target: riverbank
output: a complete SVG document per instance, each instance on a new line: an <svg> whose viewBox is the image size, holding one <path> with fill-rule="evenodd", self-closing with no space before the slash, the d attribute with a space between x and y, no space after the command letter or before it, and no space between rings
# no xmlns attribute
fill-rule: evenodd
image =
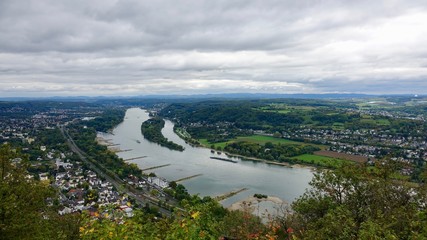
<svg viewBox="0 0 427 240"><path fill-rule="evenodd" d="M290 168L301 168L310 169L312 172L317 170L319 167L314 166L310 165L300 164L293 164L286 162L279 162L263 159L253 157L249 157L241 155L231 153L224 151L219 151L215 150L215 152L217 152L221 154L224 154L229 157L235 157L241 160L242 161L252 161L261 162L267 164L285 167ZM212 149L204 145L196 146L197 147L199 147L207 149L212 150Z"/></svg>
<svg viewBox="0 0 427 240"><path fill-rule="evenodd" d="M290 168L304 168L309 169L312 171L318 170L317 169L317 168L313 166L308 165L296 164L292 164L285 162L279 162L263 159L252 157L248 157L236 154L229 153L224 151L219 151L222 153L223 153L229 157L235 157L240 159L243 161L255 161L273 165L285 167ZM204 147L205 148L209 149L210 148Z"/></svg>
<svg viewBox="0 0 427 240"><path fill-rule="evenodd" d="M250 196L246 198L236 202L232 204L227 209L231 211L233 211L240 210L240 211L249 209L252 213L253 212L259 207L260 203L267 202L271 203L275 207L280 207L287 204L288 203L284 201L278 197L272 196L268 196L265 198L257 198L253 196Z"/></svg>
<svg viewBox="0 0 427 240"><path fill-rule="evenodd" d="M112 144L112 140L110 139L106 139L99 136L98 135L95 139L96 141L99 145L108 146Z"/></svg>
<svg viewBox="0 0 427 240"><path fill-rule="evenodd" d="M235 156L239 158L244 161L254 161L263 162L263 163L275 165L280 166L291 168L294 167L290 164L285 162L279 162L268 160L257 158L251 157L247 157L240 155L234 155L227 153L227 154L231 156Z"/></svg>
<svg viewBox="0 0 427 240"><path fill-rule="evenodd" d="M106 146L108 150L116 154L122 152L122 150L118 147L116 147L120 144L113 144L112 140L110 139L106 139L102 137L100 137L97 133L97 138L96 136L95 140L99 145Z"/></svg>

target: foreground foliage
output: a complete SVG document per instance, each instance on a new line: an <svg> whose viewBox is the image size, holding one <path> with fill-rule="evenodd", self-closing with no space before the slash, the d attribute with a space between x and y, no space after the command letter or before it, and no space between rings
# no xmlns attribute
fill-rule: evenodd
<svg viewBox="0 0 427 240"><path fill-rule="evenodd" d="M27 170L27 157L12 149L7 145L0 146L0 239L76 239L78 236L79 216L69 215L60 217L57 213L54 205L48 204L49 200L53 200L56 196L55 191L46 183L30 179Z"/></svg>
<svg viewBox="0 0 427 240"><path fill-rule="evenodd" d="M269 228L262 223L260 219L252 215L248 212L233 211L231 212L226 210L217 202L209 198L201 199L197 197L190 202L184 201L186 211L177 213L170 218L159 219L155 219L142 212L138 212L133 218L118 221L102 218L96 219L85 217L80 232L81 239L168 239L172 240L179 239L190 239L194 240L203 239L218 239L218 237L225 236L231 239L269 239Z"/></svg>
<svg viewBox="0 0 427 240"><path fill-rule="evenodd" d="M327 171L316 174L310 184L313 188L293 203L292 207L295 212L287 216L285 222L296 230L296 236L305 239L427 239L427 199L425 182L415 186L408 183L395 180L392 176L398 166L392 162L380 162L377 166L378 171L373 171L362 165L351 165L342 167L335 171Z"/></svg>

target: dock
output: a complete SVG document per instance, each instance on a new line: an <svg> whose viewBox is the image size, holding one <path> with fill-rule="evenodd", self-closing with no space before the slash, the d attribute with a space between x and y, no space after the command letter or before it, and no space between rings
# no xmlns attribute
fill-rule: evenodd
<svg viewBox="0 0 427 240"><path fill-rule="evenodd" d="M231 191L221 195L214 197L215 200L220 201L224 200L233 196L241 192L248 190L248 188L243 188L233 191Z"/></svg>
<svg viewBox="0 0 427 240"><path fill-rule="evenodd" d="M178 182L176 183L180 182L190 179L203 175L204 174L198 174L194 175L178 179L179 180L175 180L175 182Z"/></svg>
<svg viewBox="0 0 427 240"><path fill-rule="evenodd" d="M141 157L136 157L125 159L124 158L125 163L126 161L130 161L140 159L148 157L146 156L139 156Z"/></svg>
<svg viewBox="0 0 427 240"><path fill-rule="evenodd" d="M226 158L214 157L209 157L212 159L224 161L233 163L237 163L237 161L230 159Z"/></svg>
<svg viewBox="0 0 427 240"><path fill-rule="evenodd" d="M172 165L170 164L163 164L165 165L160 165L147 168L143 169L141 169L141 171L145 171L155 169L164 167Z"/></svg>
<svg viewBox="0 0 427 240"><path fill-rule="evenodd" d="M118 153L121 152L126 152L134 150L132 149L128 149L120 150L120 149L114 152Z"/></svg>
<svg viewBox="0 0 427 240"><path fill-rule="evenodd" d="M105 145L108 147L115 146L119 146L121 144L111 144L113 143Z"/></svg>

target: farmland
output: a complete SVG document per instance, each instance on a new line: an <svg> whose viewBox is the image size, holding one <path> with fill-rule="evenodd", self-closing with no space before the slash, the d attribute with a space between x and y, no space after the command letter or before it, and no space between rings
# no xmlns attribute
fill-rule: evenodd
<svg viewBox="0 0 427 240"><path fill-rule="evenodd" d="M215 143L211 143L206 139L199 139L200 143L206 147L211 147L216 148L215 149L219 147L222 149L228 144L238 142L247 142L254 143L262 145L264 145L269 142L273 144L282 144L303 145L308 145L308 143L301 142L297 141L294 141L282 138L272 137L274 136L256 135L253 135L249 136L237 137L228 141ZM314 145L322 149L326 148L327 147L323 145L311 144L309 145Z"/></svg>
<svg viewBox="0 0 427 240"><path fill-rule="evenodd" d="M313 154L320 156L334 158L338 159L342 159L356 162L363 163L368 161L368 157L357 155L352 155L344 153L340 153L331 151L317 151Z"/></svg>
<svg viewBox="0 0 427 240"><path fill-rule="evenodd" d="M323 167L332 168L336 168L340 166L344 163L349 163L349 161L344 160L330 157L317 155L311 154L304 154L302 155L296 156L291 159L295 161L295 163L296 163L312 165Z"/></svg>

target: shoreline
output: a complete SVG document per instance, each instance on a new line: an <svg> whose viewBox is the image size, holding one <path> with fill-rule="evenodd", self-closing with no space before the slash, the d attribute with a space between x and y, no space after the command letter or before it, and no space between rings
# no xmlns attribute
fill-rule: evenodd
<svg viewBox="0 0 427 240"><path fill-rule="evenodd" d="M280 166L290 168L303 168L310 169L311 171L315 171L319 168L310 165L298 164L292 164L285 162L279 162L263 159L252 157L248 157L236 154L229 153L225 151L219 151L229 157L236 157L240 159L242 161L252 161L261 162L267 164ZM204 148L212 150L212 149L205 146L201 145L202 148Z"/></svg>
<svg viewBox="0 0 427 240"><path fill-rule="evenodd" d="M108 150L112 152L118 156L117 153L121 152L121 149L119 147L115 146L111 146L112 142L111 141L113 140L109 139L106 139L98 135L98 132L95 140L97 143L98 144L102 146L106 146ZM107 133L110 134L112 133Z"/></svg>
<svg viewBox="0 0 427 240"><path fill-rule="evenodd" d="M96 141L99 145L108 146L110 143L111 145L111 140L103 138L103 137L98 136L98 133L95 139Z"/></svg>
<svg viewBox="0 0 427 240"><path fill-rule="evenodd" d="M257 198L253 196L248 196L248 197L238 201L230 205L227 209L233 211L239 210L240 211L244 210L248 208L253 211L259 203L264 202L270 202L276 205L281 205L288 204L287 202L275 196L267 196L267 198Z"/></svg>

